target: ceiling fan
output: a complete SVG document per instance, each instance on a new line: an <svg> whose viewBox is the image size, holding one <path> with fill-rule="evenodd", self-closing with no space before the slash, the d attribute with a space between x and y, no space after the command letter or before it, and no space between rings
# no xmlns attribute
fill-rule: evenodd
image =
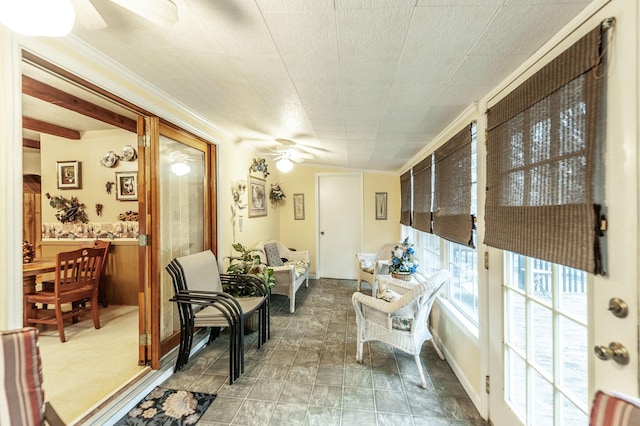
<svg viewBox="0 0 640 426"><path fill-rule="evenodd" d="M176 4L170 0L112 0L110 1L150 21L162 26L169 26L175 24L178 20L178 10ZM95 30L105 28L108 26L102 15L97 10L90 0L71 0L76 12L77 20L82 27L89 30Z"/></svg>
<svg viewBox="0 0 640 426"><path fill-rule="evenodd" d="M299 163L307 159L312 159L316 157L307 151L304 145L300 145L290 140L281 138L277 138L275 141L284 147L277 149L273 149L269 155L273 155L276 166L281 172L287 172L291 170L293 166L293 162Z"/></svg>

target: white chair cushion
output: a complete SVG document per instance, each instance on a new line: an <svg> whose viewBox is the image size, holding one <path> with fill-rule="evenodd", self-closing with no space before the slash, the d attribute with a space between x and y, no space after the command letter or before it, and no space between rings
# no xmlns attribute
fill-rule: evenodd
<svg viewBox="0 0 640 426"><path fill-rule="evenodd" d="M217 261L213 253L209 250L177 258L177 260L182 267L189 290L208 291L223 292L219 274Z"/></svg>
<svg viewBox="0 0 640 426"><path fill-rule="evenodd" d="M373 274L375 269L376 262L372 260L362 260L360 263L360 269L365 272Z"/></svg>

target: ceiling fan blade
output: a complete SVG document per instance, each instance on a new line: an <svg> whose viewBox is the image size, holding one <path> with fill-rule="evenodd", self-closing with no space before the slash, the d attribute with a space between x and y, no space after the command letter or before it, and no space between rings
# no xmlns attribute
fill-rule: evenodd
<svg viewBox="0 0 640 426"><path fill-rule="evenodd" d="M289 154L292 159L301 159L299 160L308 159L312 159L316 157L313 154L300 152L296 149L292 148L288 150Z"/></svg>
<svg viewBox="0 0 640 426"><path fill-rule="evenodd" d="M170 0L110 0L114 3L150 21L162 26L170 26L174 24L178 21L178 10L176 5Z"/></svg>
<svg viewBox="0 0 640 426"><path fill-rule="evenodd" d="M108 26L100 14L95 8L89 0L71 0L76 13L76 21L84 28L88 30L96 30L105 28Z"/></svg>

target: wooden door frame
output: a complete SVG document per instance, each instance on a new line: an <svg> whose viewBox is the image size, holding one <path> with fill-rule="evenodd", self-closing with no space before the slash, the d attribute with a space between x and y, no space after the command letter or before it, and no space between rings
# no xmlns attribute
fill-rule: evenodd
<svg viewBox="0 0 640 426"><path fill-rule="evenodd" d="M149 349L151 368L160 369L162 357L179 345L180 332L176 331L168 338L162 341L160 337L161 308L160 291L161 274L165 266L160 264L160 254L157 245L160 240L160 226L152 226L159 218L160 209L159 200L159 177L158 172L160 164L159 146L161 135L177 141L200 149L205 143L205 204L204 243L205 249L210 249L217 255L217 178L216 174L217 164L217 153L216 146L210 142L177 127L161 119L153 118L150 124L151 130L150 134L151 168L149 172L149 202L150 210L147 214L147 227L151 250L148 250L148 275L151 279L147 280L145 296L151 309L148 318L148 331L150 335ZM193 145L188 141L195 141Z"/></svg>

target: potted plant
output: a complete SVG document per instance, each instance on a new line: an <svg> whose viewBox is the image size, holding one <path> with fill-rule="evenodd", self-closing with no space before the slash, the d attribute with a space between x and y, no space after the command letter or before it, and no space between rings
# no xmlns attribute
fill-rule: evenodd
<svg viewBox="0 0 640 426"><path fill-rule="evenodd" d="M262 263L258 250L248 249L240 243L236 243L231 246L240 254L237 256L232 256L228 257L230 262L226 272L229 274L239 275L243 274L255 276L261 281L264 292L269 292L271 288L275 286L276 281L273 275L273 269ZM224 288L223 284L223 290L235 297L246 297L257 296L254 289L246 288L243 291L236 288ZM245 333L248 334L257 331L258 323L257 312L245 320Z"/></svg>

